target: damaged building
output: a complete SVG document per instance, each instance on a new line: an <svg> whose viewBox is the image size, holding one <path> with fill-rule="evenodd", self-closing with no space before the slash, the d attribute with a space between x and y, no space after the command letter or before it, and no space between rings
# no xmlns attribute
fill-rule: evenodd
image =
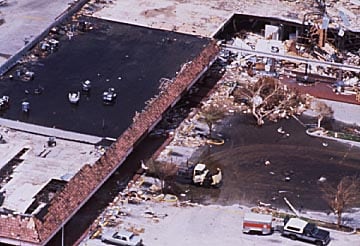
<svg viewBox="0 0 360 246"><path fill-rule="evenodd" d="M256 73L279 78L290 86L301 86L303 92L327 99L360 104L359 86L360 42L360 31L352 28L353 24L349 17L360 13L357 3L352 3L353 13L343 8L334 13L333 2L317 1L314 10L299 16L289 15L278 18L242 13L235 0L223 4L229 10L220 18L211 17L220 24L204 35L183 38L176 31L198 35L196 26L174 24L169 27L164 24L169 32L160 32L149 24L141 26L133 37L126 45L134 45L132 53L128 53L127 48L119 49L114 53L106 46L118 47L127 30L136 28L125 24L120 28L114 26L117 22L88 17L98 9L108 10L98 2L108 3L112 1L93 1L84 6L80 14L76 15L66 24L51 26L44 37L22 58L21 63L6 64L1 71L0 92L4 94L0 102L1 129L0 150L5 153L0 168L0 243L16 245L47 245L104 183L122 164L140 141L160 122L166 111L175 105L181 98L208 69L218 57L228 68L239 67L251 77ZM12 129L41 134L35 147L30 139L15 146L11 143ZM70 66L61 71L60 64L67 65L72 61L68 53L61 50L74 48L73 53L77 54L78 67ZM138 99L124 115L119 114L125 107L130 88L135 88L131 93ZM103 50L81 49L86 45L98 44ZM144 18L160 11L160 8L140 13ZM105 93L117 96L110 97L112 103L103 103ZM178 59L169 72L164 69L169 62ZM170 51L162 57L155 57L154 51ZM147 64L130 59L138 54L138 61L148 57ZM69 153L65 152L67 148L80 150L80 154ZM117 33L111 39L101 35L107 32ZM149 95L142 95L144 85L149 85ZM88 42L83 38L89 32L93 42ZM145 38L159 36L154 44ZM115 53L118 58L116 65L110 64ZM315 86L324 88L327 93L319 93ZM135 71L136 75L127 77L126 71ZM48 74L43 73L43 66L50 68ZM283 3L292 5L294 1L278 1ZM95 51L92 60L85 57ZM100 145L100 141L107 141L106 147ZM129 87L122 87L125 80L129 83ZM177 50L170 52L178 43ZM86 68L90 63L92 72ZM116 67L122 67L121 73ZM18 95L13 91L22 91ZM64 110L57 110L65 105ZM51 108L52 103L58 105Z"/></svg>

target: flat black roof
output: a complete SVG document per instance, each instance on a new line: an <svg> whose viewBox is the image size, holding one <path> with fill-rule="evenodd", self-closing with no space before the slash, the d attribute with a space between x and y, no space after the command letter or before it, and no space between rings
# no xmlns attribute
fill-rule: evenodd
<svg viewBox="0 0 360 246"><path fill-rule="evenodd" d="M113 22L94 18L86 19L94 24L95 28L91 31L80 33L70 39L65 35L60 36L59 50L54 53L35 62L28 62L25 66L36 74L34 80L24 82L16 78L12 80L8 78L10 74L15 75L18 66L9 71L0 82L0 97L4 95L10 96L10 107L4 111L0 113L0 117L51 127L105 137L118 137L131 123L136 111L141 111L145 106L145 102L151 98L159 92L159 80L163 77L170 78L175 77L182 64L193 59L209 41L208 39L166 31ZM81 82L89 79L93 85L89 95L82 94L78 105L71 105L68 99L69 91L81 91ZM111 87L116 88L117 98L114 105L104 105L102 99L102 92ZM30 102L30 111L27 115L21 111L21 104L24 100ZM41 94L35 93L40 88Z"/></svg>

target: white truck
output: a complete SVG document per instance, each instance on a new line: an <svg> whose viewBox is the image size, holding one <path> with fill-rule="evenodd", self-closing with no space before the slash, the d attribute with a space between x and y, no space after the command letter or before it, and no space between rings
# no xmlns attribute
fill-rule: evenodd
<svg viewBox="0 0 360 246"><path fill-rule="evenodd" d="M259 233L264 235L269 234L272 232L272 221L273 219L271 214L248 213L247 213L244 214L243 225L243 230L242 228L243 233L249 233L254 232Z"/></svg>
<svg viewBox="0 0 360 246"><path fill-rule="evenodd" d="M191 166L187 168L183 168L179 169L178 174L177 172L178 181L183 182L183 181L188 182L190 181L192 183L200 186L211 187L220 187L222 183L222 172L220 168L216 168L216 173L212 173L207 167L206 165L202 163L198 163L198 164Z"/></svg>
<svg viewBox="0 0 360 246"><path fill-rule="evenodd" d="M297 240L298 239L316 244L316 245L321 246L327 245L330 241L330 234L328 231L318 228L314 223L310 223L305 221L298 218L285 218L284 223L283 232L282 230L282 235L290 238L293 240Z"/></svg>

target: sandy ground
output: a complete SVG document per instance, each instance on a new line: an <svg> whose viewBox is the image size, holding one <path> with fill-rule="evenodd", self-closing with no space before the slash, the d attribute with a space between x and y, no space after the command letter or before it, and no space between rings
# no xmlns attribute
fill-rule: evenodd
<svg viewBox="0 0 360 246"><path fill-rule="evenodd" d="M115 231L118 228L128 229L132 227L136 229L144 229L144 232L140 234L143 239L144 245L168 246L193 245L250 245L285 245L294 246L309 245L308 243L297 241L293 241L287 238L282 237L279 232L274 232L272 235L264 236L243 234L241 230L244 212L248 212L249 208L237 205L231 206L220 206L216 205L204 206L199 205L182 207L169 202L155 203L150 202L140 205L125 205L121 211L129 213L127 216L122 216L120 220L121 224L112 228L105 228L105 230ZM335 231L331 231L331 246L356 245L360 244L360 236L355 234L351 234ZM98 239L84 240L81 246L106 245ZM147 218L144 215L145 211L153 211L159 218Z"/></svg>
<svg viewBox="0 0 360 246"><path fill-rule="evenodd" d="M234 13L246 14L280 18L297 22L301 22L304 14L310 11L317 11L314 7L314 1L291 1L271 0L249 0L251 1L239 0L222 1L214 0L191 0L159 0L155 1L143 0L137 0L133 1L114 1L114 5L105 8L95 14L96 17L104 18L132 24L141 25L160 29L173 30L179 32L203 36L212 36L229 17ZM343 11L349 18L350 24L347 28L358 29L358 23L360 20L358 13L360 9L356 4L348 4L343 1L338 1L338 3L327 9L331 17L337 18L339 9Z"/></svg>
<svg viewBox="0 0 360 246"><path fill-rule="evenodd" d="M172 30L179 32L209 37L213 35L232 14L237 12L244 13L256 13L259 15L264 15L277 16L290 10L289 6L278 1L271 1L272 3L276 2L270 12L264 9L268 7L266 1L252 1L254 4L249 4L245 1L218 1L214 0L206 1L201 0L191 1L175 1L163 0L157 1L137 0L132 2L124 1L116 1L114 6L103 9L94 15L98 17L134 24L147 26L160 29ZM139 7L133 9L134 4Z"/></svg>

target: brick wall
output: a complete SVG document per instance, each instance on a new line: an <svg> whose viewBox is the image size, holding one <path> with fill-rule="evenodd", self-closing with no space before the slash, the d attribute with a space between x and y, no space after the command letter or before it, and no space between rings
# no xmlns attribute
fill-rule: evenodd
<svg viewBox="0 0 360 246"><path fill-rule="evenodd" d="M35 222L35 219L31 217L27 217L18 215L0 215L0 237L10 238L21 241L39 242L40 241Z"/></svg>

